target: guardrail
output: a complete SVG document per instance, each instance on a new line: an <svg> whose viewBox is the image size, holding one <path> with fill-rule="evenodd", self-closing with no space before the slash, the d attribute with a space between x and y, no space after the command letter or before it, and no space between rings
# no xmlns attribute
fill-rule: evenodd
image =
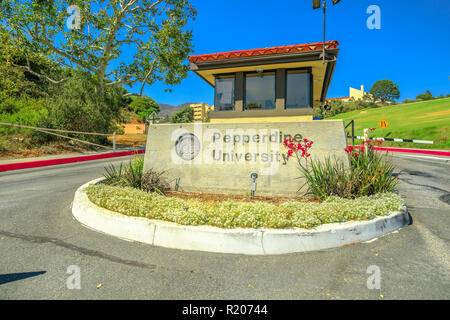
<svg viewBox="0 0 450 320"><path fill-rule="evenodd" d="M407 139L391 138L373 137L369 137L370 140L379 140L386 141L405 142L409 142L427 144L434 144L434 141L423 140ZM364 137L362 136L347 136L347 138L360 139L364 139Z"/></svg>
<svg viewBox="0 0 450 320"><path fill-rule="evenodd" d="M430 144L434 144L434 141L425 140L411 139L394 138L374 137L370 137L368 133L369 133L369 129L364 129L364 136L355 136L354 131L354 120L351 120L346 126L345 124L345 129L347 129L351 124L351 136L347 130L347 138L351 138L352 140L352 144L354 147L354 141L355 139L359 139L368 140L366 139L375 140L387 141L402 142L410 142L415 143Z"/></svg>
<svg viewBox="0 0 450 320"><path fill-rule="evenodd" d="M17 124L0 122L0 125L22 128L27 129L32 129L41 132L72 140L91 145L97 146L103 148L110 149L110 147L106 146L71 137L62 135L55 133L56 132L68 133L77 134L91 135L106 136L113 136L113 150L116 150L116 132L111 133L113 134L97 133L87 132L75 131L55 129L46 128L42 128L30 126L21 125Z"/></svg>

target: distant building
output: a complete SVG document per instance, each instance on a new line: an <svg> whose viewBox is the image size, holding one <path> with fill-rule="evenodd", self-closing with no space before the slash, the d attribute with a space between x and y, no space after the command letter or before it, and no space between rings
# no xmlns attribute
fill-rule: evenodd
<svg viewBox="0 0 450 320"><path fill-rule="evenodd" d="M201 103L197 104L191 104L190 107L193 108L194 112L194 121L205 121L208 113L209 112L214 110L214 105L212 106L210 106L205 103Z"/></svg>
<svg viewBox="0 0 450 320"><path fill-rule="evenodd" d="M344 97L332 98L326 99L326 101L340 100L344 102L348 102L351 98L355 99L353 100L364 99L364 95L367 94L371 96L370 94L364 91L364 85L361 85L361 86L360 90L350 87L349 90L349 95L348 97Z"/></svg>

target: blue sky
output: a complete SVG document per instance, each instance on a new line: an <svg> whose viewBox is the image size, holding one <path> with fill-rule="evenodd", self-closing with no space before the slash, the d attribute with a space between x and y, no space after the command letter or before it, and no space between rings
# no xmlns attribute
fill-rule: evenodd
<svg viewBox="0 0 450 320"><path fill-rule="evenodd" d="M327 98L348 96L350 86L358 89L363 83L367 91L376 80L389 79L399 85L401 96L399 100L412 99L429 89L433 95L450 94L450 0L343 0L335 6L328 0L326 40L338 40L340 50L336 67L328 93ZM194 54L201 54L316 42L322 41L322 10L312 10L312 0L191 0L198 13L197 19L190 24L194 34ZM157 84L146 88L143 93L150 96L160 103L176 105L186 102L203 102L213 104L214 89L192 72L180 85L172 87L173 93L164 92L165 85ZM365 23L371 14L365 13L370 5L378 5L381 10L381 29L370 30Z"/></svg>

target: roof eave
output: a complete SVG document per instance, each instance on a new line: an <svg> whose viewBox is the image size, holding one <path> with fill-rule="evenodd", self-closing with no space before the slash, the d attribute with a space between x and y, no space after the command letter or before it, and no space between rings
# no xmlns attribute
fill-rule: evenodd
<svg viewBox="0 0 450 320"><path fill-rule="evenodd" d="M205 70L231 68L262 65L295 62L322 60L321 55L322 51L317 50L315 51L292 53L265 55L225 59L221 59L197 62L190 62L191 71L194 71L195 73L209 84L214 87L211 83L202 76L199 71ZM339 49L327 49L326 51L327 57L332 59L326 61L327 65L324 77L324 80L321 94L320 101L324 103L335 67Z"/></svg>
<svg viewBox="0 0 450 320"><path fill-rule="evenodd" d="M322 51L311 51L309 52L287 53L282 54L264 55L249 57L244 57L204 61L198 62L191 62L190 65L192 71L201 70L215 69L257 65L295 62L320 60ZM326 51L328 55L336 59L339 51L339 49L328 49Z"/></svg>

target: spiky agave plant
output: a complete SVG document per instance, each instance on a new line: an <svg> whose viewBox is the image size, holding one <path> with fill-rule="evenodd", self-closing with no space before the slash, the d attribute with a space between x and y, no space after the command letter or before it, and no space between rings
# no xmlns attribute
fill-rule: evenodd
<svg viewBox="0 0 450 320"><path fill-rule="evenodd" d="M133 158L135 159L130 160L129 165L125 168L124 173L122 178L126 186L130 186L131 187L140 189L142 184L143 171L144 163L144 158L140 157Z"/></svg>
<svg viewBox="0 0 450 320"><path fill-rule="evenodd" d="M110 185L116 186L121 185L123 172L123 165L121 162L120 165L118 169L113 164L109 164L109 166L105 167L105 172L103 175L105 179L104 183Z"/></svg>
<svg viewBox="0 0 450 320"><path fill-rule="evenodd" d="M105 182L103 183L114 186L131 187L149 192L156 192L164 195L170 189L170 185L164 176L166 170L157 171L150 169L144 172L144 158L140 157L135 157L125 166L121 163L118 169L112 164L105 168L105 174L104 172Z"/></svg>

